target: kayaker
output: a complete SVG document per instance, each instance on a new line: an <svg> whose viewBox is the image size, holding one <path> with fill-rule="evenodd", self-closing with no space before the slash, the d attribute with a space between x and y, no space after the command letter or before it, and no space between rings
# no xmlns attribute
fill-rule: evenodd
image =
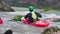
<svg viewBox="0 0 60 34"><path fill-rule="evenodd" d="M34 12L34 8L35 7L31 6L29 8L30 14L29 12L26 16L25 14L25 19L28 18L29 18L29 21L32 22L37 21L39 16L41 19L42 17L42 15L40 13L36 12Z"/></svg>
<svg viewBox="0 0 60 34"><path fill-rule="evenodd" d="M12 30L8 30L3 34L12 34L14 32Z"/></svg>

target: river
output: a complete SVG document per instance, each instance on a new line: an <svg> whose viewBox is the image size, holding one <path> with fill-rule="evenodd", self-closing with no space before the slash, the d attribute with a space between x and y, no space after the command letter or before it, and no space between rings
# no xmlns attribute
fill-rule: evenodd
<svg viewBox="0 0 60 34"><path fill-rule="evenodd" d="M49 25L50 26L44 27L38 27L32 26L25 24L21 23L23 22L17 21L12 20L15 14L16 15L24 15L28 13L29 12L27 8L24 9L20 7L13 7L13 9L17 12L0 12L0 16L3 20L3 24L1 25L0 26L0 33L4 33L5 31L9 29L13 30L13 34L41 34L44 30L45 29L49 27L56 26L58 26L60 29L59 25L60 27L60 22L56 22L48 21L50 22ZM60 11L55 10L51 10L48 12L41 12L41 14L45 14L48 15L53 14L60 15ZM37 10L34 11L41 11L37 9ZM23 10L22 11L22 9L23 9Z"/></svg>

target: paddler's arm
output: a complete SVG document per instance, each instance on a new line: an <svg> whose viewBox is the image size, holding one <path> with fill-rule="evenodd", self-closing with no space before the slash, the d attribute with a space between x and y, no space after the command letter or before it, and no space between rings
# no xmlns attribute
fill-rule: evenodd
<svg viewBox="0 0 60 34"><path fill-rule="evenodd" d="M25 17L25 19L28 18L30 13L28 13Z"/></svg>
<svg viewBox="0 0 60 34"><path fill-rule="evenodd" d="M40 13L36 12L37 16L41 18L42 18L42 15Z"/></svg>

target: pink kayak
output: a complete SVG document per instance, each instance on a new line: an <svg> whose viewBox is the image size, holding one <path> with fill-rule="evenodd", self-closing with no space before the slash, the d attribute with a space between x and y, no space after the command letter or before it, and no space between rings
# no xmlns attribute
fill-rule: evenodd
<svg viewBox="0 0 60 34"><path fill-rule="evenodd" d="M1 18L0 19L0 24L3 24L3 22Z"/></svg>
<svg viewBox="0 0 60 34"><path fill-rule="evenodd" d="M49 22L46 20L38 20L35 22L30 23L29 20L30 19L26 19L23 17L22 16L21 20L23 23L35 26L41 27L45 27L49 25Z"/></svg>

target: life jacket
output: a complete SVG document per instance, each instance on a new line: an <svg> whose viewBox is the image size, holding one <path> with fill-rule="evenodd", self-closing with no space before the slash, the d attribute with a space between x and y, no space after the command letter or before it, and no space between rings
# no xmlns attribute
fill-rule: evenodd
<svg viewBox="0 0 60 34"><path fill-rule="evenodd" d="M32 13L32 17L34 20L35 22L37 19L37 14L36 16L35 12L30 12Z"/></svg>

